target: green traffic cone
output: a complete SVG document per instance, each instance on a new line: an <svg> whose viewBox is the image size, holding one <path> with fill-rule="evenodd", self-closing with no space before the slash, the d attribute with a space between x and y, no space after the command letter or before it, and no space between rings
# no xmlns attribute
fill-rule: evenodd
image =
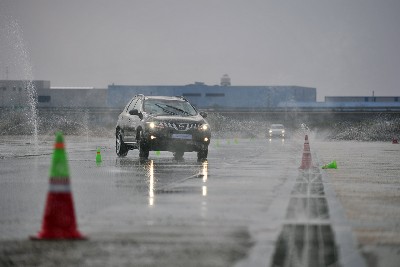
<svg viewBox="0 0 400 267"><path fill-rule="evenodd" d="M97 150L96 159L96 164L98 164L99 165L102 161L101 151L99 147Z"/></svg>
<svg viewBox="0 0 400 267"><path fill-rule="evenodd" d="M333 160L333 161L323 166L322 169L337 169L337 164L336 160Z"/></svg>
<svg viewBox="0 0 400 267"><path fill-rule="evenodd" d="M52 164L50 170L50 176L54 179L60 178L63 179L69 179L69 172L68 161L64 145L64 138L61 132L57 132L56 135L56 141L52 158Z"/></svg>

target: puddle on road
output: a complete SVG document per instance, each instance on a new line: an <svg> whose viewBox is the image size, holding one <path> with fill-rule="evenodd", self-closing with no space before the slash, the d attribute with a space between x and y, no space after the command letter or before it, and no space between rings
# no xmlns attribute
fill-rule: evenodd
<svg viewBox="0 0 400 267"><path fill-rule="evenodd" d="M318 169L314 169L309 171L300 171L295 184L286 214L286 218L290 223L284 225L282 230L278 238L271 264L272 267L287 266L305 266L309 267L330 266L339 266L339 260L338 249L336 245L333 231L329 219L329 212L327 199L325 198L324 185L322 181L322 175ZM315 223L317 221L321 223Z"/></svg>
<svg viewBox="0 0 400 267"><path fill-rule="evenodd" d="M296 182L300 183L302 182L310 184L317 183L322 183L322 176L318 169L314 170L301 170L299 175L296 180Z"/></svg>
<svg viewBox="0 0 400 267"><path fill-rule="evenodd" d="M296 224L283 225L284 226L277 243L271 266L275 267L282 266L305 266L309 267L332 266L330 267L338 266L338 251L334 241L334 235L330 225Z"/></svg>
<svg viewBox="0 0 400 267"><path fill-rule="evenodd" d="M229 227L221 229L220 227L196 227L181 225L171 226L159 225L133 231L131 228L127 233L122 231L93 234L92 238L84 241L33 241L29 240L7 241L0 241L0 266L56 266L60 267L75 266L168 266L213 266L217 267L230 266L247 256L249 249L253 246L253 242L247 229L239 227Z"/></svg>
<svg viewBox="0 0 400 267"><path fill-rule="evenodd" d="M324 198L296 198L290 198L289 206L287 212L286 218L290 220L307 219L329 219L329 214L327 200Z"/></svg>
<svg viewBox="0 0 400 267"><path fill-rule="evenodd" d="M192 193L201 194L202 192L202 188L198 186L186 186L182 187L177 187L162 189L157 189L153 192L156 194L179 194Z"/></svg>
<svg viewBox="0 0 400 267"><path fill-rule="evenodd" d="M117 178L115 182L116 187L124 190L129 188L143 194L143 196L148 198L148 202L150 206L155 205L156 195L181 194L190 194L204 196L208 194L207 182L209 174L208 171L208 161L199 162L195 159L181 160L177 161L169 157L161 157L156 159L141 160L137 158L120 158L116 159L115 164L109 171L113 173Z"/></svg>
<svg viewBox="0 0 400 267"><path fill-rule="evenodd" d="M292 195L313 195L320 196L324 195L324 190L323 183L308 183L302 182L304 183L296 183L294 188L292 192Z"/></svg>

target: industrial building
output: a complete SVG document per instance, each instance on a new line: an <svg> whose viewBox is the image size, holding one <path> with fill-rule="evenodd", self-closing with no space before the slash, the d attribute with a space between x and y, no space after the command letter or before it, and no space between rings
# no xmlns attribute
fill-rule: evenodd
<svg viewBox="0 0 400 267"><path fill-rule="evenodd" d="M108 101L107 105L110 107L123 107L135 94L156 95L182 96L188 99L195 107L206 109L255 109L270 108L284 106L288 103L311 103L316 102L316 89L312 88L296 86L209 86L202 83L196 83L182 86L134 86L110 85L107 90L108 94Z"/></svg>
<svg viewBox="0 0 400 267"><path fill-rule="evenodd" d="M89 108L96 107L106 107L107 99L106 89L98 89L86 87L50 87L50 81L37 80L33 81L19 80L0 80L0 107L7 108L16 108L28 106L30 96L36 99L38 108L59 108L66 107L70 108L79 107L85 107ZM36 95L31 95L33 93Z"/></svg>
<svg viewBox="0 0 400 267"><path fill-rule="evenodd" d="M20 81L6 80L0 81L0 94L1 98L0 107L22 107L28 105L28 100L30 92L29 87L34 87L36 92L37 106L40 108L60 108L65 107L72 108L76 107L83 108L122 108L135 94L154 95L181 96L186 98L194 105L199 108L208 109L259 109L286 106L290 103L314 103L316 100L316 89L307 87L295 86L231 86L229 77L225 74L221 80L221 85L215 85L211 86L198 82L187 85L166 86L162 85L156 86L118 85L109 85L107 89L100 89L84 87L79 88L73 87L50 87L50 81Z"/></svg>
<svg viewBox="0 0 400 267"><path fill-rule="evenodd" d="M181 96L186 98L196 107L202 109L221 111L235 110L246 111L279 110L283 111L296 110L319 111L323 110L330 111L337 111L353 109L390 110L400 111L400 96L325 96L325 102L316 102L316 88L297 86L243 86L231 85L230 77L226 74L222 76L220 85L207 85L201 82L185 85L160 85L152 86L146 85L142 86L136 85L111 85L102 89L90 87L51 87L50 81L38 80L34 81L14 80L0 80L0 108L21 108L29 105L29 99L35 98L38 108L68 108L93 109L98 108L120 110L135 94L154 95Z"/></svg>
<svg viewBox="0 0 400 267"><path fill-rule="evenodd" d="M349 103L347 102L359 103L363 102L364 103L375 103L380 102L378 103L387 102L399 102L400 97L396 96L326 96L325 98L325 102L329 103L334 102L338 102Z"/></svg>

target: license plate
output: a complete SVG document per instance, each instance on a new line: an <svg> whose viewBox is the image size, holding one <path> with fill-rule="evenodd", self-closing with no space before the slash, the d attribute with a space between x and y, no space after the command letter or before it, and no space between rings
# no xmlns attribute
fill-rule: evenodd
<svg viewBox="0 0 400 267"><path fill-rule="evenodd" d="M172 138L175 139L179 139L192 140L192 135L190 134L172 134Z"/></svg>

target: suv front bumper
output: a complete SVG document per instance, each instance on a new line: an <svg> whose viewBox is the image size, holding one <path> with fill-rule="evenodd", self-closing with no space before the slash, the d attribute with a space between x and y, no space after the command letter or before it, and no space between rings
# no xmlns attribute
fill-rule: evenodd
<svg viewBox="0 0 400 267"><path fill-rule="evenodd" d="M172 152L179 151L188 152L206 150L210 143L211 134L208 132L187 132L183 133L168 131L149 131L145 132L144 136L146 144L150 151L168 151Z"/></svg>

